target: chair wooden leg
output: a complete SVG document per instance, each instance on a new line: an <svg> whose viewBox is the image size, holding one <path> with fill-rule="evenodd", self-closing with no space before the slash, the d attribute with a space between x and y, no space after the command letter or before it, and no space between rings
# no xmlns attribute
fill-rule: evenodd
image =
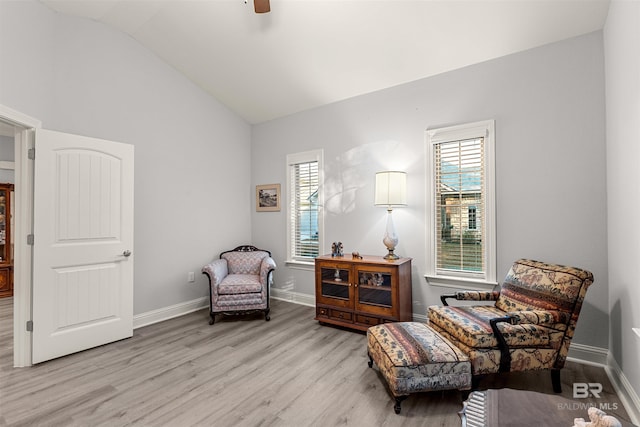
<svg viewBox="0 0 640 427"><path fill-rule="evenodd" d="M211 313L210 312L210 316L209 325L213 325L215 322L215 314Z"/></svg>
<svg viewBox="0 0 640 427"><path fill-rule="evenodd" d="M480 380L480 376L478 375L472 375L472 383L471 390L477 390L479 386Z"/></svg>
<svg viewBox="0 0 640 427"><path fill-rule="evenodd" d="M401 410L401 402L405 400L408 396L400 396L395 398L394 411L396 414L400 414Z"/></svg>
<svg viewBox="0 0 640 427"><path fill-rule="evenodd" d="M270 319L270 314L269 316L270 310L268 307L265 311L265 321L269 321Z"/></svg>
<svg viewBox="0 0 640 427"><path fill-rule="evenodd" d="M561 393L562 391L560 373L560 369L551 369L551 376L553 389L555 393Z"/></svg>

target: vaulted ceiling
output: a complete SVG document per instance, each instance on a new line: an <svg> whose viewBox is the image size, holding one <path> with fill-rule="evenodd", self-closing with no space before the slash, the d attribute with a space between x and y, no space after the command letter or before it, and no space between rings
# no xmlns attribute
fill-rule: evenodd
<svg viewBox="0 0 640 427"><path fill-rule="evenodd" d="M128 34L249 122L259 123L358 95L375 91L531 48L602 29L607 15L609 0L333 0L271 0L271 13L254 14L253 0L101 0L40 0L43 4L60 13L75 15L98 21Z"/></svg>

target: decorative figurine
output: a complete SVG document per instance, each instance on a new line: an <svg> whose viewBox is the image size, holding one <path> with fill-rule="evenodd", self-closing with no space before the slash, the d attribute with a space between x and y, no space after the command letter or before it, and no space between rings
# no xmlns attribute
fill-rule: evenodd
<svg viewBox="0 0 640 427"><path fill-rule="evenodd" d="M352 258L355 259L363 259L363 257L358 253L360 252L355 251L353 252L352 253Z"/></svg>
<svg viewBox="0 0 640 427"><path fill-rule="evenodd" d="M343 255L343 246L342 242L333 242L332 245L332 252L331 256L334 257L342 257Z"/></svg>
<svg viewBox="0 0 640 427"><path fill-rule="evenodd" d="M590 421L586 421L582 418L574 418L574 427L621 427L621 424L615 417L608 415L603 411L595 407L590 407L588 410Z"/></svg>
<svg viewBox="0 0 640 427"><path fill-rule="evenodd" d="M382 286L384 283L384 278L382 274L383 273L375 273L374 276L374 282L375 286Z"/></svg>

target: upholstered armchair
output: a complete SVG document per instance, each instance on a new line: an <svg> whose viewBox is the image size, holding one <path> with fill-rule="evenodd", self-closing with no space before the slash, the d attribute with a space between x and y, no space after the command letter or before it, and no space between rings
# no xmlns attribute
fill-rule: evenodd
<svg viewBox="0 0 640 427"><path fill-rule="evenodd" d="M266 322L270 320L270 311L269 296L272 274L276 267L275 261L271 257L270 252L251 246L239 246L232 250L220 253L220 258L213 261L202 268L202 273L208 277L210 292L210 320L208 324L213 325L217 314L240 314L254 312L264 312Z"/></svg>
<svg viewBox="0 0 640 427"><path fill-rule="evenodd" d="M513 371L550 370L554 392L561 392L560 370L564 365L587 288L593 283L593 274L582 269L522 259L514 263L498 291L461 291L441 296L442 306L431 306L428 310L429 325L469 356L472 366L472 373L477 382L478 375ZM446 300L450 298L462 301L486 301L482 304L449 306Z"/></svg>

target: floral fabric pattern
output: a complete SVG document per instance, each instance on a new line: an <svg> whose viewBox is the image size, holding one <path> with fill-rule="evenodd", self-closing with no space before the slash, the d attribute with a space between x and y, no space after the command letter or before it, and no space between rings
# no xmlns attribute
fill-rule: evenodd
<svg viewBox="0 0 640 427"><path fill-rule="evenodd" d="M202 272L208 275L211 279L214 285L218 285L228 274L227 262L221 259L219 260L214 260L209 264L203 267Z"/></svg>
<svg viewBox="0 0 640 427"><path fill-rule="evenodd" d="M499 291L455 291L456 300L461 300L484 301L496 301L499 296Z"/></svg>
<svg viewBox="0 0 640 427"><path fill-rule="evenodd" d="M218 287L218 294L220 295L237 294L260 293L262 289L262 285L260 280L260 276L256 275L242 274L230 274L224 278Z"/></svg>
<svg viewBox="0 0 640 427"><path fill-rule="evenodd" d="M480 348L468 346L456 340L445 330L440 329L437 325L429 325L444 337L448 338L462 351L469 356L471 363L473 375L490 374L499 372L500 366L501 355L498 348ZM534 347L516 348L510 347L510 354L512 359L510 371L523 371L549 369L553 367L558 355L558 350L553 348L538 348Z"/></svg>
<svg viewBox="0 0 640 427"><path fill-rule="evenodd" d="M227 260L229 270L229 274L247 274L256 275L260 274L260 270L262 259L270 255L264 251L256 251L250 252L238 251L236 252L227 252L222 254L221 258Z"/></svg>
<svg viewBox="0 0 640 427"><path fill-rule="evenodd" d="M443 307L437 306L431 306L428 312L430 324L434 324L450 332L456 339L471 347L487 348L498 347L498 342L489 323L492 318L503 317L507 314L492 306L469 306L457 307L447 306ZM549 346L551 330L541 326L530 324L513 325L506 323L499 323L498 326L509 345L517 347L532 346Z"/></svg>
<svg viewBox="0 0 640 427"><path fill-rule="evenodd" d="M412 322L398 322L377 325L368 329L367 333L368 347L368 352L387 382L392 393L395 397L407 395L411 393L435 390L456 389L471 389L471 367L468 356L424 323Z"/></svg>
<svg viewBox="0 0 640 427"><path fill-rule="evenodd" d="M582 304L587 289L593 281L593 277L591 273L577 268L558 265L551 265L529 260L521 260L513 264L504 281L496 306L505 312L520 310L545 310L571 313L577 310L579 313L580 307L576 307L576 303Z"/></svg>
<svg viewBox="0 0 640 427"><path fill-rule="evenodd" d="M428 312L429 325L458 347L470 357L474 374L496 373L500 368L500 354L497 341L489 323L489 319L511 316L516 324L501 322L496 325L505 338L511 355L511 371L539 369L563 368L587 288L593 283L593 273L577 268L522 259L514 263L502 285L494 305L429 307ZM480 300L489 297L488 293L473 291L467 294L463 292L460 299L469 300L476 294Z"/></svg>
<svg viewBox="0 0 640 427"><path fill-rule="evenodd" d="M217 301L217 305L216 307L218 312L235 311L256 310L266 308L267 304L260 294L234 294L232 295L220 295Z"/></svg>
<svg viewBox="0 0 640 427"><path fill-rule="evenodd" d="M561 330L565 330L570 318L570 313L564 312L541 310L524 310L520 311L511 311L506 314L515 319L516 323L528 323L550 327Z"/></svg>

